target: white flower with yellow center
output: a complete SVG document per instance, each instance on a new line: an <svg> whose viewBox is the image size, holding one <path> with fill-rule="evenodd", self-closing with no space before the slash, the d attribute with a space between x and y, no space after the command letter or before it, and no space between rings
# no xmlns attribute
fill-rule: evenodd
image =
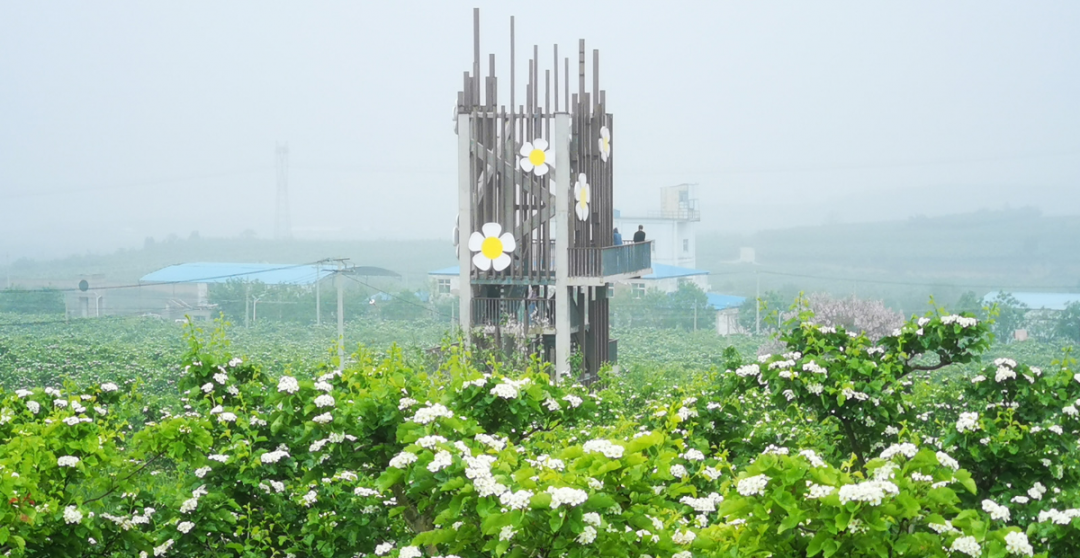
<svg viewBox="0 0 1080 558"><path fill-rule="evenodd" d="M589 213L589 203L591 199L591 189L585 174L581 173L578 177L577 181L574 186L575 206L575 211L579 220L587 220Z"/></svg>
<svg viewBox="0 0 1080 558"><path fill-rule="evenodd" d="M482 226L482 231L473 232L469 239L468 248L475 253L472 261L477 268L484 271L494 268L495 271L501 271L507 268L511 262L510 254L516 249L516 241L511 233L503 233L500 223L487 223Z"/></svg>
<svg viewBox="0 0 1080 558"><path fill-rule="evenodd" d="M603 162L607 162L609 160L611 151L611 138L609 129L605 126L602 126L600 132L600 138L598 138L598 144L601 158Z"/></svg>
<svg viewBox="0 0 1080 558"><path fill-rule="evenodd" d="M553 150L548 149L548 142L542 138L537 138L531 142L525 142L519 152L520 156L519 163L521 169L526 172L532 172L538 176L543 176L549 171L549 167L553 165L555 155Z"/></svg>

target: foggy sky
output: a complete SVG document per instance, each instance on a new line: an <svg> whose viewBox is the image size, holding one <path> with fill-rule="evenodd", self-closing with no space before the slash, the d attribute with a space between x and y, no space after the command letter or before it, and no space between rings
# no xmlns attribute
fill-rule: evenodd
<svg viewBox="0 0 1080 558"><path fill-rule="evenodd" d="M1033 205L1048 214L1080 214L1080 2L586 2L554 0L540 3L480 2L6 2L0 5L0 256L39 258L140 246L146 236L234 236L249 228L262 237L272 237L275 211L274 143L289 142L291 219L297 238L449 238L456 205L456 141L450 121L462 74L472 66L472 6L481 6L481 53L495 52L502 87L508 85L509 16L516 15L519 87L534 43L540 45L542 70L550 64L552 43L572 57L579 37L601 52L601 84L615 118L614 149L616 206L629 214L658 208L660 185L697 182L705 229L745 231L808 224L889 219Z"/></svg>

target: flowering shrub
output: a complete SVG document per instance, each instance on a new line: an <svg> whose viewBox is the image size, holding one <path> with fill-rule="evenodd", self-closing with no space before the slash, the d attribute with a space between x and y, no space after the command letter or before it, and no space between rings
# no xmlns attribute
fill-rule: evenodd
<svg viewBox="0 0 1080 558"><path fill-rule="evenodd" d="M721 556L1030 556L1042 544L1071 548L1071 521L1080 515L1073 507L1042 508L1034 518L1019 511L996 485L980 486L991 463L969 451L987 446L966 438L1012 427L991 425L985 408L948 409L948 421L918 420L924 411L910 381L921 372L975 359L986 344L986 327L963 316L937 314L911 321L879 341L797 320L785 331L786 352L747 363L731 351L724 367L639 399L615 378L605 378L598 390L552 383L539 360L513 373L492 362L480 370L467 351L450 347L437 369L413 369L397 349L382 358L360 351L351 365L340 370L326 365L269 376L255 364L231 355L219 331L206 342L192 335L176 399L148 406L136 385L103 385L91 390L49 387L0 393L0 493L8 505L0 511L0 552L15 556L383 556L392 558L555 555L683 558ZM1062 366L1038 390L1008 395L1062 410L1073 389ZM1047 502L1054 498L1050 478L1025 471L1015 472L1017 483L1040 477ZM1001 381L1023 389L1025 367L1016 363ZM1051 415L1024 415L1023 423L1050 428ZM1070 457L1076 448L1064 438L1049 454ZM971 393L965 399L984 407L999 394ZM980 413L959 432L960 413Z"/></svg>

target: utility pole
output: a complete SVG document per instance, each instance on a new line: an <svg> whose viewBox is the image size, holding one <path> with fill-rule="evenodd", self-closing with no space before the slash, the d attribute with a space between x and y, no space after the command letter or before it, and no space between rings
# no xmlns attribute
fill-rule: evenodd
<svg viewBox="0 0 1080 558"><path fill-rule="evenodd" d="M335 275L335 282L337 289L337 310L338 332L338 338L337 342L339 363L339 369L343 369L345 364L344 357L344 325L343 302L343 282L344 260L338 260L338 270Z"/></svg>
<svg viewBox="0 0 1080 558"><path fill-rule="evenodd" d="M245 282L245 328L251 327L250 326L250 283Z"/></svg>
<svg viewBox="0 0 1080 558"><path fill-rule="evenodd" d="M316 279L316 320L317 326L321 325L321 262L317 262L316 265L317 270Z"/></svg>
<svg viewBox="0 0 1080 558"><path fill-rule="evenodd" d="M760 275L755 271L756 283L756 328L756 335L760 335L760 324L761 326L760 315L761 300L760 289Z"/></svg>
<svg viewBox="0 0 1080 558"><path fill-rule="evenodd" d="M696 332L698 328L697 313L697 308L696 301L693 305L693 317L694 331Z"/></svg>

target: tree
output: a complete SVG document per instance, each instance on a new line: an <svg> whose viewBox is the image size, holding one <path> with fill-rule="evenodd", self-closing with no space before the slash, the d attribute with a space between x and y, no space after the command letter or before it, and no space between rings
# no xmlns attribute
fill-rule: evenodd
<svg viewBox="0 0 1080 558"><path fill-rule="evenodd" d="M999 292L996 297L992 300L993 306L991 313L993 320L992 330L997 341L1003 343L1008 343L1012 340L1014 332L1024 327L1028 310L1027 306L1015 298L1011 293Z"/></svg>
<svg viewBox="0 0 1080 558"><path fill-rule="evenodd" d="M761 330L766 332L776 330L782 321L781 314L788 306L778 291L767 291L759 299L749 298L740 306L738 320L741 327L745 330L752 333L757 332L757 321L760 303Z"/></svg>
<svg viewBox="0 0 1080 558"><path fill-rule="evenodd" d="M809 306L814 315L813 322L822 326L842 327L848 331L866 334L872 341L891 334L905 321L900 313L888 309L881 300L858 299L854 297L834 298L826 293L817 293L808 296Z"/></svg>
<svg viewBox="0 0 1080 558"><path fill-rule="evenodd" d="M1058 336L1074 343L1080 343L1080 302L1072 302L1062 311L1059 314L1054 327L1054 333Z"/></svg>

